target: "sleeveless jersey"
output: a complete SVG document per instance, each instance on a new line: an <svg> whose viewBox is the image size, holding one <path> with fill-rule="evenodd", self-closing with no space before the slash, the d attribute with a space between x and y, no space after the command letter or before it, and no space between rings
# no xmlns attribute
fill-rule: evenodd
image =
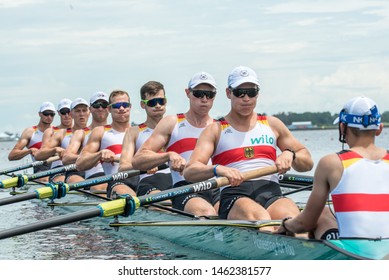
<svg viewBox="0 0 389 280"><path fill-rule="evenodd" d="M92 168L85 171L85 179L87 179L92 175L98 173L104 173L104 171L101 163L99 162L96 166L92 167ZM82 146L84 147L87 143L92 131L90 128L86 128L85 130L84 128L84 140Z"/></svg>
<svg viewBox="0 0 389 280"><path fill-rule="evenodd" d="M122 145L125 132L119 132L113 129L111 125L105 125L104 128L105 130L101 141L100 150L107 149L113 152L116 156L120 156L122 151ZM118 172L119 164L119 163L114 162L116 163L111 164L111 163L102 162L102 166L104 170L104 173L107 175L113 174Z"/></svg>
<svg viewBox="0 0 389 280"><path fill-rule="evenodd" d="M51 168L53 168L63 166L63 164L61 160L57 160L53 162L52 161ZM54 126L53 129L53 136L56 132L57 134L61 129L61 128ZM62 144L61 145L62 147Z"/></svg>
<svg viewBox="0 0 389 280"><path fill-rule="evenodd" d="M42 144L43 132L40 130L39 130L37 126L33 126L34 131L29 142L27 146L28 149L33 148L40 149ZM35 161L35 158L31 155L32 160Z"/></svg>
<svg viewBox="0 0 389 280"><path fill-rule="evenodd" d="M152 129L145 124L143 123L139 125L138 126L138 130L139 130L137 139L136 140L135 148L135 152L138 151L142 144L149 138L153 131L153 129ZM155 174L152 174L141 174L142 175L139 175L140 181L145 178L151 176ZM166 168L162 170L159 170L155 173L170 173L170 169L168 168Z"/></svg>
<svg viewBox="0 0 389 280"><path fill-rule="evenodd" d="M380 160L371 160L364 158L354 151L349 150L338 153L340 159L344 168L342 176L337 186L332 190L331 194L338 224L340 237L385 238L389 238L389 154Z"/></svg>
<svg viewBox="0 0 389 280"><path fill-rule="evenodd" d="M194 149L198 138L204 128L198 128L193 126L186 120L185 115L181 113L182 114L177 114L177 123L174 128L172 132L170 140L167 146L167 151L174 151L188 161L190 156ZM178 172L171 170L173 184L174 184L180 181L185 181L185 178Z"/></svg>
<svg viewBox="0 0 389 280"><path fill-rule="evenodd" d="M258 115L257 118L257 122L254 128L246 132L240 132L233 128L224 118L219 121L221 125L221 131L220 138L212 158L212 164L219 164L233 168L235 168L243 172L263 167L274 165L276 158L277 140L271 128L270 127L266 116ZM270 180L278 183L278 176L273 174L254 179L252 180Z"/></svg>

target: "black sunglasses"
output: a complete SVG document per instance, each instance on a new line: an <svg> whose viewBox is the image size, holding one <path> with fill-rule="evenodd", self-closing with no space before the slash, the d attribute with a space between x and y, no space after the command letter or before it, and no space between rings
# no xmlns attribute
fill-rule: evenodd
<svg viewBox="0 0 389 280"><path fill-rule="evenodd" d="M59 112L61 115L65 115L70 113L70 109L68 108L64 108L59 111Z"/></svg>
<svg viewBox="0 0 389 280"><path fill-rule="evenodd" d="M41 113L45 116L49 116L54 117L55 115L55 113L50 111L45 111Z"/></svg>
<svg viewBox="0 0 389 280"><path fill-rule="evenodd" d="M131 107L131 103L127 102L118 102L116 103L115 103L108 105L115 109L120 109L120 107L127 108Z"/></svg>
<svg viewBox="0 0 389 280"><path fill-rule="evenodd" d="M216 91L200 90L192 90L193 97L194 95L196 98L200 98L200 99L204 97L205 95L207 99L211 99L215 97L216 93Z"/></svg>
<svg viewBox="0 0 389 280"><path fill-rule="evenodd" d="M238 98L242 98L246 95L251 98L252 98L257 96L259 92L259 88L234 88L236 89L231 89L234 96Z"/></svg>
<svg viewBox="0 0 389 280"><path fill-rule="evenodd" d="M154 99L146 100L142 100L143 103L150 107L154 107L158 104L162 106L166 104L167 100L167 98L152 98Z"/></svg>
<svg viewBox="0 0 389 280"><path fill-rule="evenodd" d="M109 103L107 102L95 102L90 106L96 109L102 108L105 109L108 107Z"/></svg>

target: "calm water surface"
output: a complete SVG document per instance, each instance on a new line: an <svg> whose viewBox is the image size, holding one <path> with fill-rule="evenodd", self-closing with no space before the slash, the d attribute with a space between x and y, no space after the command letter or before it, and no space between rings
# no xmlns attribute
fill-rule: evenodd
<svg viewBox="0 0 389 280"><path fill-rule="evenodd" d="M0 259L21 260L25 259L54 260L77 259L144 259L159 259L163 260L174 259L222 259L222 257L178 246L169 242L139 234L130 230L128 236L118 235L108 226L110 219L105 219L106 223L93 220L80 222L4 240L0 240ZM31 223L35 221L66 213L64 208L55 208L51 210L44 202L34 200L0 207L0 230ZM313 131L293 131L294 135L309 149L316 164L323 155L342 149L341 144L338 140L338 130L315 130ZM29 162L29 158L13 162L9 162L7 158L9 152L15 142L0 142L0 169ZM377 139L377 144L384 147L389 148L388 130L382 133ZM294 200L302 202L307 200L309 192L302 192L291 196ZM0 198L9 197L9 190L0 190ZM313 170L304 174L313 176ZM8 177L0 176L0 180ZM75 211L71 209L67 211Z"/></svg>

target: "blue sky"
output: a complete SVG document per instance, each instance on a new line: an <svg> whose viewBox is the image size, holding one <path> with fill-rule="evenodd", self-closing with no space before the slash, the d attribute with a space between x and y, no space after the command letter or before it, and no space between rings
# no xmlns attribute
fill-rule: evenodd
<svg viewBox="0 0 389 280"><path fill-rule="evenodd" d="M176 0L113 0L109 1L95 0L0 0L0 97L1 114L0 123L3 131L21 132L25 127L38 123L38 106L44 101L52 101L55 105L64 97L72 99L79 97L87 99L98 89L109 93L116 88L128 91L132 97L133 108L131 118L135 122L141 122L146 117L139 106L139 89L146 81L155 80L162 82L165 86L168 98L168 114L186 112L188 105L184 91L191 76L198 71L207 71L214 76L218 84L218 93L211 114L216 117L226 114L230 107L225 95L228 74L236 66L245 65L254 69L258 74L261 85L261 94L256 111L271 114L282 112L329 111L336 114L347 99L364 94L377 102L381 111L389 111L389 1L331 1L295 0L291 1L252 0L240 1L218 0L198 0L194 1Z"/></svg>

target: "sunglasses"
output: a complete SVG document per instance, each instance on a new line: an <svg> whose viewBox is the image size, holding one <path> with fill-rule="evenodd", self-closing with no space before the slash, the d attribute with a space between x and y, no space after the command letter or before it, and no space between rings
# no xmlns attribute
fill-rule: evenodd
<svg viewBox="0 0 389 280"><path fill-rule="evenodd" d="M216 91L200 90L192 90L193 97L194 95L196 98L200 98L200 99L204 97L205 95L207 99L211 99L215 97L216 93Z"/></svg>
<svg viewBox="0 0 389 280"><path fill-rule="evenodd" d="M238 98L242 98L246 95L251 98L252 98L257 96L259 92L259 88L234 88L236 89L231 89L234 96Z"/></svg>
<svg viewBox="0 0 389 280"><path fill-rule="evenodd" d="M90 106L96 109L102 108L105 109L109 106L109 103L107 102L95 102Z"/></svg>
<svg viewBox="0 0 389 280"><path fill-rule="evenodd" d="M65 115L70 113L70 109L66 108L64 108L59 111L59 112L61 115Z"/></svg>
<svg viewBox="0 0 389 280"><path fill-rule="evenodd" d="M41 113L45 116L49 116L54 117L55 115L55 113L53 112L47 111L45 111Z"/></svg>
<svg viewBox="0 0 389 280"><path fill-rule="evenodd" d="M131 103L127 102L119 102L111 104L108 105L115 109L120 109L122 107L126 109L127 108L131 107Z"/></svg>
<svg viewBox="0 0 389 280"><path fill-rule="evenodd" d="M154 107L158 104L162 106L166 104L167 100L167 98L152 98L154 99L146 100L141 100L143 103L150 107Z"/></svg>

